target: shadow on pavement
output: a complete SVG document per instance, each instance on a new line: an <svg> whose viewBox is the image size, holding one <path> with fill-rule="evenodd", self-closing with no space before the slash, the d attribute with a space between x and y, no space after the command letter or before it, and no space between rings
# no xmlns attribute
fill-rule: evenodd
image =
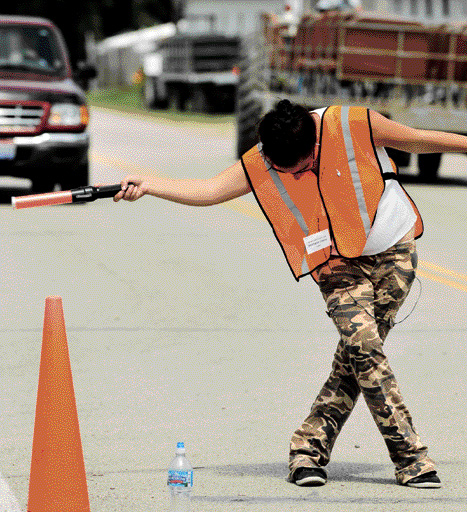
<svg viewBox="0 0 467 512"><path fill-rule="evenodd" d="M11 204L11 196L17 196L17 197L25 195L32 193L30 189L23 187L0 187L0 204Z"/></svg>
<svg viewBox="0 0 467 512"><path fill-rule="evenodd" d="M389 468L391 470L391 464L384 465L380 464L331 462L326 469L330 481L353 482L367 482L384 484L389 485L396 485L395 478L384 478L370 476L373 474ZM266 463L255 465L233 465L217 467L208 467L205 469L211 469L224 476L240 477L249 476L253 477L264 476L286 480L288 473L288 468L286 463Z"/></svg>
<svg viewBox="0 0 467 512"><path fill-rule="evenodd" d="M231 503L244 502L245 506L252 504L273 505L275 511L281 503L290 507L290 504L309 502L339 506L339 510L345 510L346 505L358 506L363 505L382 506L392 506L397 496L397 502L405 506L404 510L408 510L406 506L417 505L428 506L423 510L430 510L428 503L436 503L437 507L447 511L456 510L467 510L467 497L454 494L449 489L445 491L437 489L435 494L425 495L411 489L398 486L394 476L389 477L373 476L382 472L393 474L393 464L383 464L332 462L326 468L328 472L328 484L323 487L308 487L300 488L290 484L290 492L285 492L281 495L277 495L277 483L271 486L272 495L265 494L257 495L246 485L242 494L218 495L194 495L193 500L200 503ZM286 481L288 470L286 463L266 463L247 465L211 466L194 469L212 471L220 476L233 477L266 477L275 478ZM374 492L369 492L370 487L352 486L347 484L374 484L387 486L388 492L384 492L382 488L375 487ZM460 464L455 461L449 461L441 464L453 465ZM238 486L234 485L233 488L238 490ZM392 508L386 510L397 510Z"/></svg>
<svg viewBox="0 0 467 512"><path fill-rule="evenodd" d="M440 177L435 181L426 181L422 180L419 176L414 175L404 174L402 172L399 176L401 183L406 184L422 185L443 186L460 186L467 187L467 178L447 177Z"/></svg>

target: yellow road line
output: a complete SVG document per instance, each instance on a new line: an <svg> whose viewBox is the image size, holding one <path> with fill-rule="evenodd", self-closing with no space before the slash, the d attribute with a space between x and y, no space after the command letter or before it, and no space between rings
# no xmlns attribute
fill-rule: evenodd
<svg viewBox="0 0 467 512"><path fill-rule="evenodd" d="M119 167L124 170L129 171L140 174L143 172L146 174L151 174L155 175L154 171L151 171L134 165L124 160L115 157L111 157L99 154L93 152L90 156L92 160L102 164Z"/></svg>
<svg viewBox="0 0 467 512"><path fill-rule="evenodd" d="M467 285L458 282L453 279L467 282L467 275L456 272L426 261L420 261L417 274L422 277L461 291L467 292ZM92 160L107 165L115 166L130 173L139 174L143 174L149 176L162 176L164 175L153 170L135 165L121 159L100 154L92 153L91 156ZM238 198L222 204L222 206L232 209L246 216L259 220L264 220L264 216L259 208L256 204ZM443 277L447 275L450 279Z"/></svg>
<svg viewBox="0 0 467 512"><path fill-rule="evenodd" d="M421 265L428 270L434 271L443 274L459 279L465 281L467 281L467 275L461 274L458 273L448 269L446 269L435 264L427 262L420 262Z"/></svg>
<svg viewBox="0 0 467 512"><path fill-rule="evenodd" d="M259 220L265 220L265 218L257 204L253 203L237 198L224 203L221 205L223 206L237 211L248 217Z"/></svg>
<svg viewBox="0 0 467 512"><path fill-rule="evenodd" d="M417 271L417 275L431 280L462 291L467 292L467 285L464 285L451 280L449 280L439 276L431 274L422 270L418 269ZM448 269L442 269L447 270Z"/></svg>

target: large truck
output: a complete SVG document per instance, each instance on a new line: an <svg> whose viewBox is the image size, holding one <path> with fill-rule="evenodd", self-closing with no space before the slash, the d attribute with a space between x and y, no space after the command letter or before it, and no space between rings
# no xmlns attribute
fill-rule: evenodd
<svg viewBox="0 0 467 512"><path fill-rule="evenodd" d="M172 108L182 111L205 112L209 113L220 112L234 112L238 74L238 63L240 52L240 38L215 34L188 34L180 33L162 41L157 51L146 57L144 68L145 79L143 89L143 97L147 107Z"/></svg>
<svg viewBox="0 0 467 512"><path fill-rule="evenodd" d="M281 23L275 15L263 15L262 32L244 42L237 105L237 154L241 155L256 143L256 126L261 116L283 97L305 105L312 109L335 104L364 106L378 111L396 121L421 129L436 129L465 134L467 130L467 105L465 91L467 80L467 25L454 25L428 26L416 21L399 18L383 17L361 11L333 12L305 14L293 30ZM442 154L418 154L419 179L433 182L437 176ZM391 156L400 167L409 166L410 154L390 149Z"/></svg>

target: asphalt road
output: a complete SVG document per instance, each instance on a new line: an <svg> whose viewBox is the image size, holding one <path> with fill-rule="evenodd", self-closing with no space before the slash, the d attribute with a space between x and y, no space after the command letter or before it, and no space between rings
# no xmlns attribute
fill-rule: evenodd
<svg viewBox="0 0 467 512"><path fill-rule="evenodd" d="M426 233L418 243L422 294L414 313L391 333L385 347L416 425L438 465L444 488L437 490L414 490L395 485L392 464L363 400L357 406L334 447L327 486L303 490L286 482L288 442L293 431L299 426L327 375L338 338L324 310L323 301L311 278L296 284L267 225L250 196L213 208L193 208L147 197L133 204L103 200L88 205L12 210L8 204L1 204L0 366L0 471L22 509L26 510L45 297L62 296L92 511L167 511L166 471L177 441L183 440L196 471L192 511L319 511L450 512L467 510L466 471L467 438L466 401L467 267L466 263L467 161L462 155L443 159L443 185L407 185L425 219ZM213 125L157 122L95 109L92 113L92 181L117 182L127 173L204 177L216 173L234 161L234 130L231 124ZM400 320L410 311L419 293L416 285L399 316Z"/></svg>

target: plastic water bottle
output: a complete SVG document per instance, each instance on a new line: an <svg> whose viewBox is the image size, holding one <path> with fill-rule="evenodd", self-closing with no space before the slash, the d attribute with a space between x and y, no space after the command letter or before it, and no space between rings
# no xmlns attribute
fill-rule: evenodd
<svg viewBox="0 0 467 512"><path fill-rule="evenodd" d="M192 466L185 455L186 453L185 447L183 442L177 443L176 454L169 467L167 484L170 492L171 512L189 512L190 506L191 493L193 486L193 470Z"/></svg>

